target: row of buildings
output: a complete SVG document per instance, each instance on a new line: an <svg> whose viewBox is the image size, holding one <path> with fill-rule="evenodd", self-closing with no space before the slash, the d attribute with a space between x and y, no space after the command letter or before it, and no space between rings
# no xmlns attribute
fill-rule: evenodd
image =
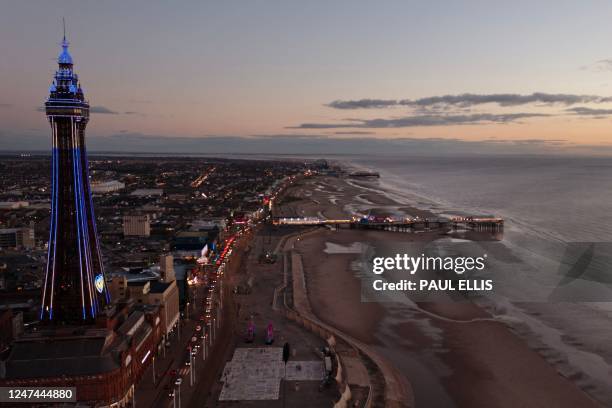
<svg viewBox="0 0 612 408"><path fill-rule="evenodd" d="M298 161L231 160L179 157L170 158L122 157L88 158L85 146L85 129L89 120L89 104L85 97L64 37L56 71L44 108L51 128L52 155L7 158L0 163L0 172L7 176L0 180L0 234L0 386L77 386L77 401L82 405L120 407L131 405L135 388L149 365L164 350L180 322L190 270L214 261L217 245L229 229L256 221L265 215L280 181L304 171L307 165Z"/></svg>

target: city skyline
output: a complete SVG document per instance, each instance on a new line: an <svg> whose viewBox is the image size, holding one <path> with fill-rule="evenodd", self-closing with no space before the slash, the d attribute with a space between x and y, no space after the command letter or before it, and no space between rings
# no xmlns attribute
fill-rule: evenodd
<svg viewBox="0 0 612 408"><path fill-rule="evenodd" d="M0 30L5 58L0 63L2 75L12 78L0 102L0 150L43 149L49 144L42 107L52 53L61 38L61 17L66 16L72 51L82 62L79 69L88 79L87 90L92 106L91 142L95 150L130 151L122 145L144 140L163 149L175 145L186 151L201 138L204 145L226 144L230 153L236 139L257 145L250 150L240 145L237 153L259 153L284 142L284 153L300 153L307 143L306 153L330 152L330 146L359 152L378 140L397 139L390 152L405 140L409 150L416 144L439 151L441 142L448 151L469 150L488 152L608 152L612 148L607 132L612 120L612 66L606 40L612 32L604 22L612 9L606 2L592 2L592 7L570 4L520 2L494 7L482 2L424 4L400 2L349 4L345 3L241 4L233 7L199 3L177 8L167 4L134 2L124 6L119 17L112 2L75 8L71 1L46 4L12 3L5 6ZM27 18L27 27L15 23Z"/></svg>

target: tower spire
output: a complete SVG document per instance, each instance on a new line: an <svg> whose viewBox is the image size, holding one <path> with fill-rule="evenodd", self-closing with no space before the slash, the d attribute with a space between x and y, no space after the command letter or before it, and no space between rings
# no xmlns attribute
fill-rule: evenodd
<svg viewBox="0 0 612 408"><path fill-rule="evenodd" d="M69 43L66 38L65 18L62 18L63 26L63 39L61 44L62 48L62 50L59 56L58 57L58 63L61 65L71 66L73 63L72 58L68 50Z"/></svg>

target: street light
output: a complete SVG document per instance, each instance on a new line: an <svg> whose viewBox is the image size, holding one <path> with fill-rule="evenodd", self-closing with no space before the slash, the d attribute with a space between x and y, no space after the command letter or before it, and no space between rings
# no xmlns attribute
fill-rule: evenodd
<svg viewBox="0 0 612 408"><path fill-rule="evenodd" d="M195 359L193 358L196 354L197 352L196 350L192 350L190 353L190 386L193 386L195 381L195 369L194 371L195 365Z"/></svg>
<svg viewBox="0 0 612 408"><path fill-rule="evenodd" d="M175 382L175 385L178 386L178 408L182 407L181 406L181 400L180 387L182 382L182 378L177 378Z"/></svg>
<svg viewBox="0 0 612 408"><path fill-rule="evenodd" d="M173 408L176 408L176 393L174 389L173 389L172 393L169 395L172 397L173 401Z"/></svg>
<svg viewBox="0 0 612 408"><path fill-rule="evenodd" d="M204 334L201 336L202 342L202 349L203 351L202 356L202 360L204 361L206 358L207 353L206 336L208 335Z"/></svg>

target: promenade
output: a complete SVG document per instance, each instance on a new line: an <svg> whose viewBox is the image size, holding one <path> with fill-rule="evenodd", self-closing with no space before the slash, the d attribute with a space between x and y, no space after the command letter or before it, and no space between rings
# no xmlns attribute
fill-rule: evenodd
<svg viewBox="0 0 612 408"><path fill-rule="evenodd" d="M242 288L234 297L236 318L231 341L235 349L231 354L233 359L227 358L224 374L215 385L207 406L232 407L242 406L246 403L251 407L331 407L340 397L334 384L319 389L323 374L323 360L320 350L328 344L323 339L292 321L274 309L275 288L282 284L284 263L280 258L274 263L260 263L261 254L269 251L278 253L279 245L288 231L276 231L268 226L261 226L251 241L250 248L237 272L228 277L228 286ZM280 358L281 349L285 343L289 343L291 351L286 373ZM271 323L274 328L274 342L271 346L264 343L266 327ZM255 337L252 343L245 342L245 336L249 322L253 322L255 329ZM226 383L233 376L247 375L237 386L227 387ZM250 391L247 379L256 375L260 377L254 393ZM243 356L247 356L245 364Z"/></svg>

